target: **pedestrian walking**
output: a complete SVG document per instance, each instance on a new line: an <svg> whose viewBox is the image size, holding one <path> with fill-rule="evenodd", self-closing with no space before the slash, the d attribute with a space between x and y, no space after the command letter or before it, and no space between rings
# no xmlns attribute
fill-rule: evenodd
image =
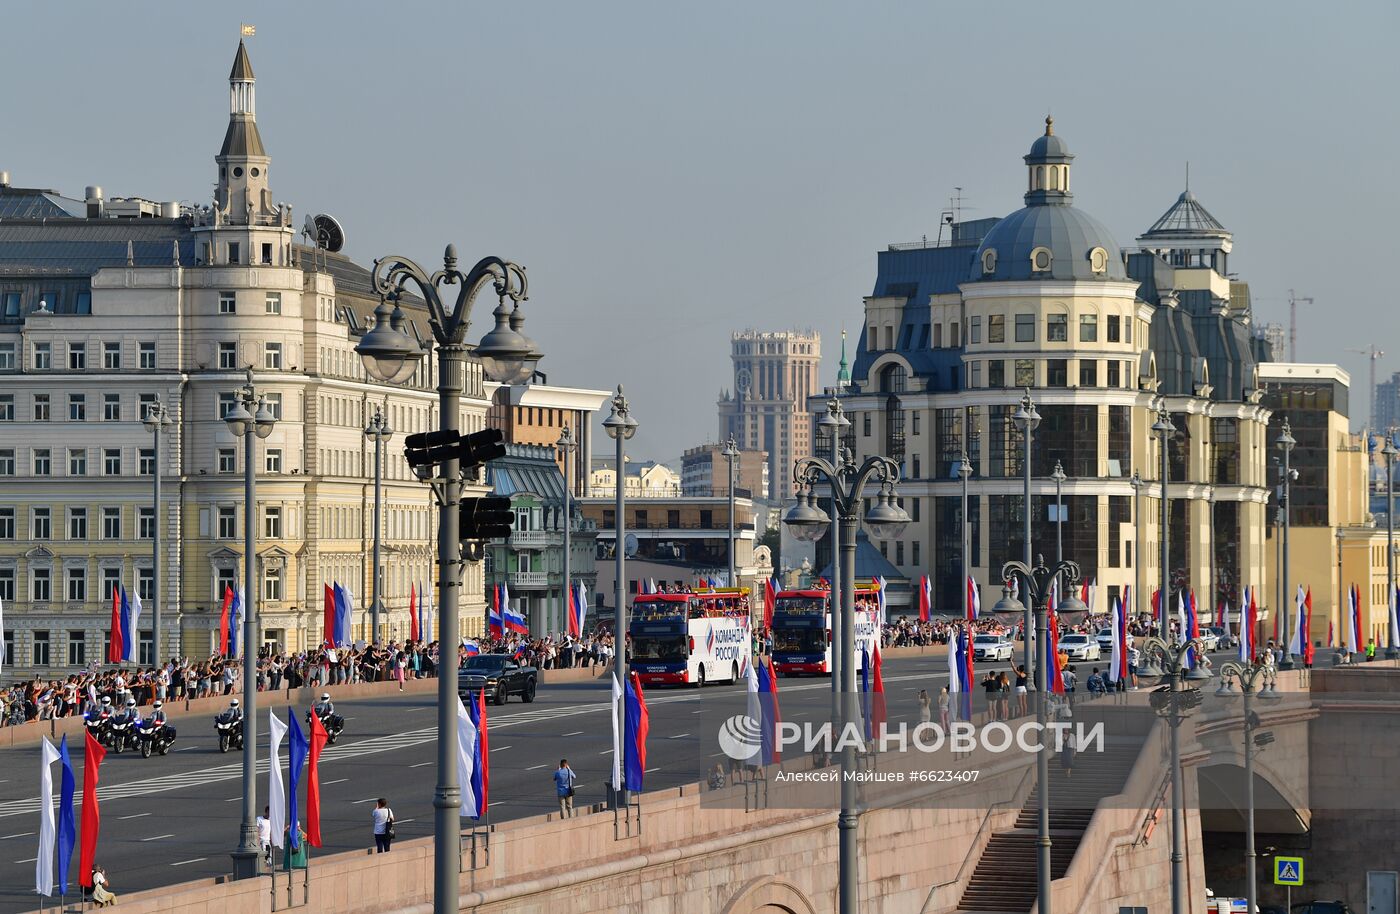
<svg viewBox="0 0 1400 914"><path fill-rule="evenodd" d="M996 696L999 707L1000 720L1010 720L1010 703L1011 685L1006 671L1001 671L997 677L998 688Z"/></svg>
<svg viewBox="0 0 1400 914"><path fill-rule="evenodd" d="M574 787L576 780L576 775L569 766L566 758L561 758L558 767L553 775L559 807L561 817L572 817L574 813Z"/></svg>
<svg viewBox="0 0 1400 914"><path fill-rule="evenodd" d="M1014 667L1015 677L1014 692L1015 690L1018 717L1026 716L1027 712L1028 677L1024 666L1018 665Z"/></svg>
<svg viewBox="0 0 1400 914"><path fill-rule="evenodd" d="M920 689L918 697L919 709L919 719L921 723L931 723L931 701L930 697L925 689Z"/></svg>
<svg viewBox="0 0 1400 914"><path fill-rule="evenodd" d="M398 691L404 691L404 685L406 665L406 656L401 650L397 655L394 664L394 675L398 682Z"/></svg>
<svg viewBox="0 0 1400 914"><path fill-rule="evenodd" d="M940 725L945 734L948 730L949 724L950 693L947 685L941 688L938 698L938 707L940 718Z"/></svg>
<svg viewBox="0 0 1400 914"><path fill-rule="evenodd" d="M391 842L396 836L394 815L392 809L388 807L386 798L377 798L375 807L371 812L376 853L388 852L391 847Z"/></svg>

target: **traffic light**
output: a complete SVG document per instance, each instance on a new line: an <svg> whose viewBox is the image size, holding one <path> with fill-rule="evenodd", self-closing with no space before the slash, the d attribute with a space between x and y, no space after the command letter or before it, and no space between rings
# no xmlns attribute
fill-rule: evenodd
<svg viewBox="0 0 1400 914"><path fill-rule="evenodd" d="M487 429L467 436L454 431L437 431L414 434L405 438L405 456L411 468L436 466L454 458L460 459L463 472L505 455L502 432L496 429Z"/></svg>
<svg viewBox="0 0 1400 914"><path fill-rule="evenodd" d="M475 497L462 499L459 508L459 539L463 541L474 540L503 539L510 535L514 517L509 497Z"/></svg>
<svg viewBox="0 0 1400 914"><path fill-rule="evenodd" d="M465 436L461 440L461 459L464 466L478 466L494 459L505 456L506 450L503 443L503 434L499 429L488 429Z"/></svg>

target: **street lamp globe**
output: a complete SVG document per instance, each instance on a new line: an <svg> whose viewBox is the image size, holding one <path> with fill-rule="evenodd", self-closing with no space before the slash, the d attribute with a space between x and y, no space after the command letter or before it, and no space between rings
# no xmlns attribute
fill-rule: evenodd
<svg viewBox="0 0 1400 914"><path fill-rule="evenodd" d="M637 421L631 417L626 399L621 384L612 400L611 413L603 424L608 435L612 438L626 440L631 439L635 433L638 425ZM618 474L621 476L621 467Z"/></svg>
<svg viewBox="0 0 1400 914"><path fill-rule="evenodd" d="M411 377L423 355L423 351L418 342L402 329L404 317L397 304L391 307L387 299L382 299L375 311L375 325L360 340L354 349L360 356L368 373L377 380L389 383L401 383Z"/></svg>
<svg viewBox="0 0 1400 914"><path fill-rule="evenodd" d="M364 430L365 437L371 441L384 441L392 438L393 430L388 421L381 412L377 411Z"/></svg>
<svg viewBox="0 0 1400 914"><path fill-rule="evenodd" d="M725 457L731 460L741 455L732 434L727 441L725 447L721 453Z"/></svg>
<svg viewBox="0 0 1400 914"><path fill-rule="evenodd" d="M867 530L873 538L886 540L899 538L910 521L908 514L901 508L896 505L890 491L886 490L882 493L865 517L864 522Z"/></svg>
<svg viewBox="0 0 1400 914"><path fill-rule="evenodd" d="M1084 613L1088 612L1088 608L1086 604L1071 591L1068 595L1061 600L1056 609L1057 613L1061 614L1072 613Z"/></svg>
<svg viewBox="0 0 1400 914"><path fill-rule="evenodd" d="M1038 426L1041 420L1041 416L1036 409L1028 387L1017 409L1012 418L1020 429L1034 431Z"/></svg>
<svg viewBox="0 0 1400 914"><path fill-rule="evenodd" d="M161 403L157 402L151 406L147 415L143 420L143 424L148 431L154 433L157 429L171 426L175 424Z"/></svg>
<svg viewBox="0 0 1400 914"><path fill-rule="evenodd" d="M495 326L482 339L474 350L488 376L502 384L511 385L528 380L533 374L539 358L530 340L511 328L511 312L505 307L505 298L501 297L494 312Z"/></svg>
<svg viewBox="0 0 1400 914"><path fill-rule="evenodd" d="M1050 478L1057 483L1062 484L1069 479L1063 470L1061 462L1057 459Z"/></svg>
<svg viewBox="0 0 1400 914"><path fill-rule="evenodd" d="M828 514L819 506L814 503L811 493L799 491L795 505L786 512L783 520L795 538L804 542L817 542L825 536L830 526L831 520Z"/></svg>
<svg viewBox="0 0 1400 914"><path fill-rule="evenodd" d="M224 419L230 430L235 436L241 438L248 434L255 420L253 415L241 401L236 401L234 405L226 414Z"/></svg>
<svg viewBox="0 0 1400 914"><path fill-rule="evenodd" d="M1025 606L1017 599L1011 596L1011 590L1008 584L1004 584L1002 590L1002 596L991 609L992 614L1024 614Z"/></svg>
<svg viewBox="0 0 1400 914"><path fill-rule="evenodd" d="M271 434L276 418L268 408L265 398L260 397L257 404L257 408L252 420L254 430L258 438L265 439Z"/></svg>
<svg viewBox="0 0 1400 914"><path fill-rule="evenodd" d="M1289 421L1285 418L1283 421L1280 434L1275 442L1280 448L1286 452L1291 451L1296 442L1291 433L1291 429Z"/></svg>

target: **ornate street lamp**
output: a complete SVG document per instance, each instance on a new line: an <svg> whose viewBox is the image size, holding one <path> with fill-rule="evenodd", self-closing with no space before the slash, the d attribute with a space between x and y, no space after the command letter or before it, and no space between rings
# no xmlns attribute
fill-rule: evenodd
<svg viewBox="0 0 1400 914"><path fill-rule="evenodd" d="M374 414L364 431L365 437L374 442L374 500L373 513L374 535L371 582L371 635L369 640L372 646L379 641L381 601L380 588L380 562L382 523L382 444L393 436L393 430L377 404Z"/></svg>
<svg viewBox="0 0 1400 914"><path fill-rule="evenodd" d="M1289 566L1290 560L1289 537L1291 525L1291 484L1297 473L1290 468L1290 454L1297 441L1292 437L1289 421L1285 416L1277 443L1282 453L1282 468L1281 509L1283 524L1281 579L1282 588L1278 607L1280 626L1280 642L1279 647L1282 652L1282 659L1277 667L1283 671L1294 667L1290 650L1291 642L1289 635L1290 613L1285 611L1285 605L1289 595ZM1362 645L1354 645L1353 650L1365 650Z"/></svg>
<svg viewBox="0 0 1400 914"><path fill-rule="evenodd" d="M615 530L615 584L614 661L615 693L618 697L614 710L617 720L617 732L625 732L625 698L627 686L628 648L627 642L628 618L626 603L625 538L625 441L633 437L639 424L632 416L620 383L611 402L611 413L603 424L607 433L616 443ZM625 810L627 806L625 781L617 785L614 795L616 808ZM614 758L614 766L619 773L623 770L622 760Z"/></svg>
<svg viewBox="0 0 1400 914"><path fill-rule="evenodd" d="M1033 567L1032 556L1032 533L1031 454L1033 433L1040 423L1041 418L1032 399L1028 386L1017 410L1013 415L1013 420L1022 433L1024 446L1023 465L1023 480L1024 546L1023 565L1028 568ZM1029 675L1032 670L1032 641L1031 634L1033 625L1031 599L1023 608L1023 666Z"/></svg>
<svg viewBox="0 0 1400 914"><path fill-rule="evenodd" d="M1161 488L1160 511L1160 546L1158 630L1160 637L1167 638L1169 631L1169 607L1171 590L1169 536L1170 498L1169 494L1170 472L1169 446L1171 437L1177 430L1166 407L1165 398L1159 398L1157 403L1156 420L1151 427L1152 432L1160 437L1160 476Z"/></svg>
<svg viewBox="0 0 1400 914"><path fill-rule="evenodd" d="M571 563L572 489L572 458L579 445L573 436L570 426L564 425L555 446L563 454L564 470L563 537L563 552L562 573L564 600L565 631L568 631L572 600ZM581 629L578 636L584 635Z"/></svg>
<svg viewBox="0 0 1400 914"><path fill-rule="evenodd" d="M735 552L735 487L734 462L740 455L734 436L730 435L721 454L726 458L728 473L728 583L730 587L737 587Z"/></svg>
<svg viewBox="0 0 1400 914"><path fill-rule="evenodd" d="M1223 664L1220 671L1222 682L1215 694L1220 698L1232 697L1231 683L1238 680L1244 697L1246 801L1247 819L1245 833L1245 861L1247 876L1247 910L1252 911L1256 908L1258 899L1255 839L1254 758L1256 750L1272 742L1272 734L1256 733L1260 725L1258 714L1252 710L1252 700L1256 693L1261 700L1271 701L1280 698L1275 688L1276 674L1273 664L1230 661Z"/></svg>
<svg viewBox="0 0 1400 914"><path fill-rule="evenodd" d="M158 400L149 407L143 422L146 429L153 434L153 515L154 521L152 555L153 578L152 601L152 660L157 667L164 667L162 647L162 579L161 558L162 536L161 501L162 461L162 432L175 424L163 403ZM139 664L139 651L137 657Z"/></svg>

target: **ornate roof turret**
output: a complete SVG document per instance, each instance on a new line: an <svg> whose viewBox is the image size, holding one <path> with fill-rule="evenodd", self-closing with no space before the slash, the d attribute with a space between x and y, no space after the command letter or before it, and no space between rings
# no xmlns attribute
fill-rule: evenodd
<svg viewBox="0 0 1400 914"><path fill-rule="evenodd" d="M1177 200L1152 226L1141 238L1146 239L1166 239L1178 237L1230 237L1231 233L1214 217L1204 207L1187 187L1180 195Z"/></svg>
<svg viewBox="0 0 1400 914"><path fill-rule="evenodd" d="M851 384L851 379L846 352L846 333L843 328L841 336L842 341L841 346L841 353L837 378L837 383L838 387L847 387Z"/></svg>

